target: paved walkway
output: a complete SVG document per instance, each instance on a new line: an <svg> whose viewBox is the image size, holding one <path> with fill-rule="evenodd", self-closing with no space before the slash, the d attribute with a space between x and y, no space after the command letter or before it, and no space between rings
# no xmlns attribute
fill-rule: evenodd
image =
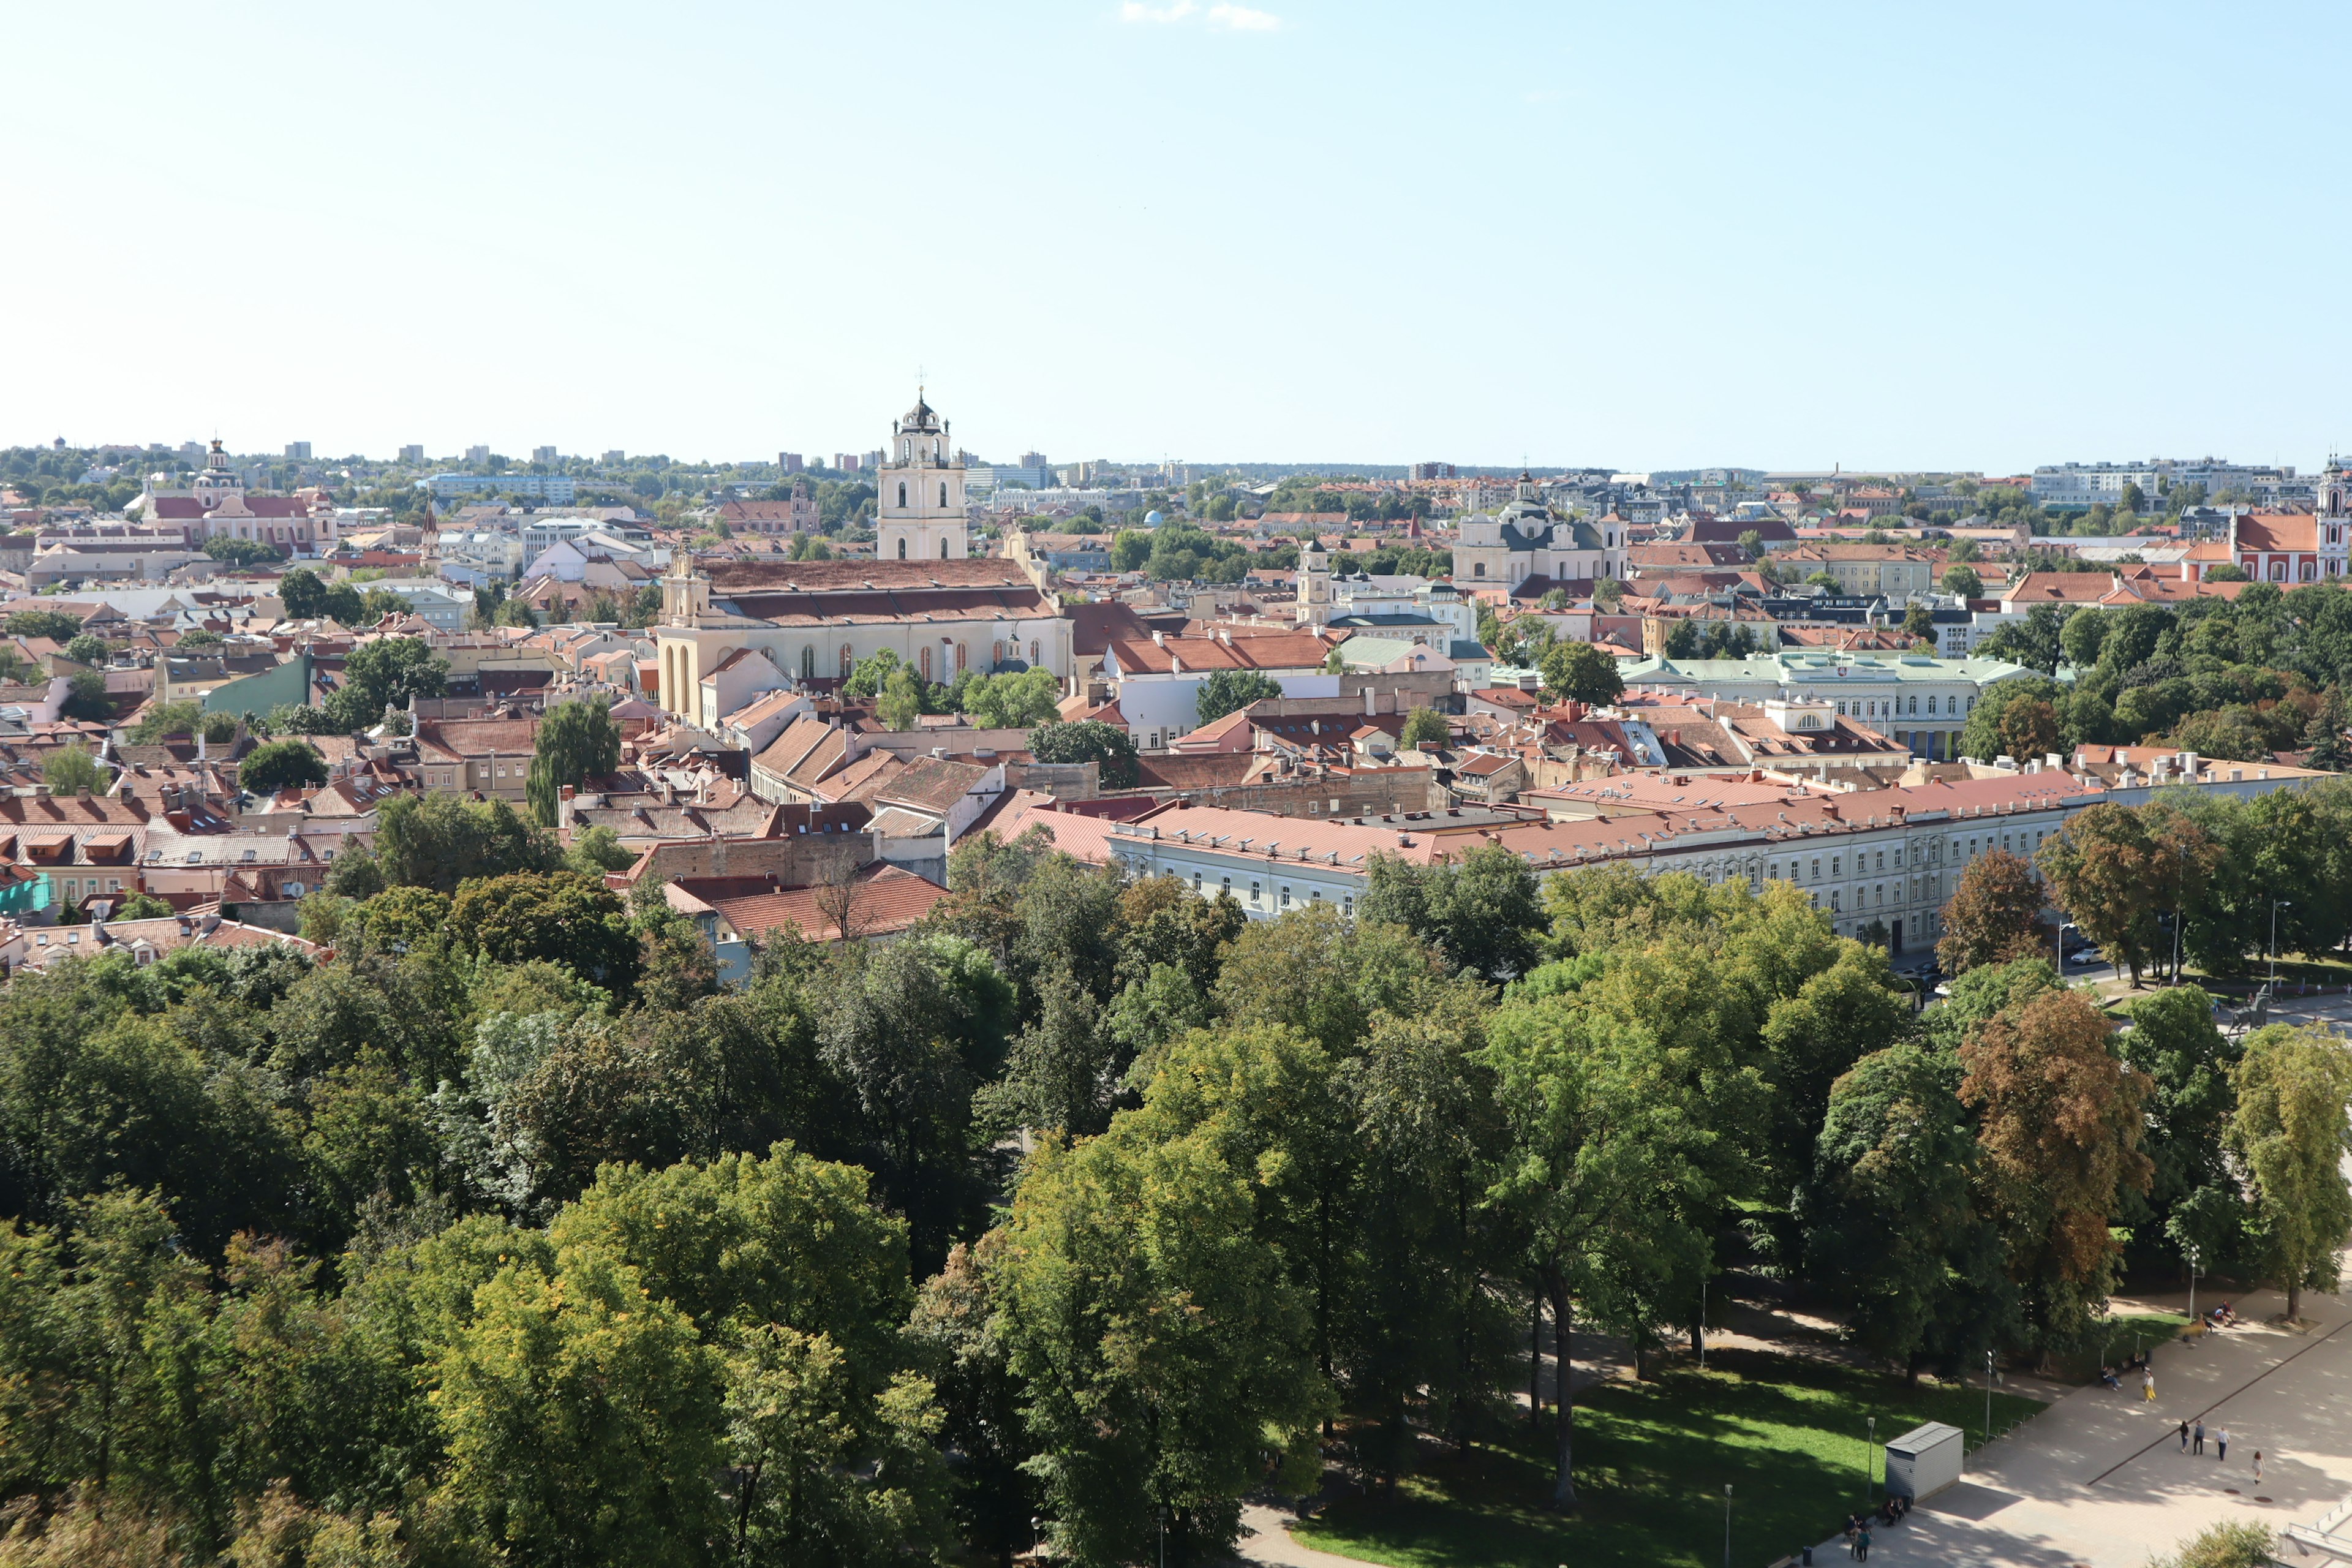
<svg viewBox="0 0 2352 1568"><path fill-rule="evenodd" d="M2315 1326L2300 1333L2252 1321L2284 1310L2283 1299L2265 1292L2236 1302L2250 1325L2197 1341L2166 1344L2154 1353L2158 1399L2145 1404L2136 1379L2118 1393L2095 1384L2069 1394L2019 1430L1969 1458L1964 1481L1920 1507L1904 1525L1876 1533L1872 1559L1894 1568L2142 1568L2148 1558L2221 1520L2255 1520L2273 1527L2312 1520L2352 1492L2352 1309L2340 1298L2305 1293L2301 1309ZM2209 1434L2203 1457L2180 1454L2177 1423L2203 1416ZM2226 1426L2231 1436L2227 1462L2218 1457L2212 1433ZM2253 1479L2252 1455L2264 1455L2262 1482ZM2152 1301L2183 1310L2186 1300L2158 1297Z"/></svg>

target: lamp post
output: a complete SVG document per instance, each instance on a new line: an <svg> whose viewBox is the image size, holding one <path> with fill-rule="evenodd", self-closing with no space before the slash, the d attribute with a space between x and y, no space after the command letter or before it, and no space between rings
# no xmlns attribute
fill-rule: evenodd
<svg viewBox="0 0 2352 1568"><path fill-rule="evenodd" d="M1866 1417L1867 1432L1865 1452L1865 1490L1864 1494L1865 1510L1874 1489L1874 1436L1875 1416Z"/></svg>
<svg viewBox="0 0 2352 1568"><path fill-rule="evenodd" d="M2271 903L2271 929L2269 978L2269 984L2274 1000L2276 994L2275 972L2277 950L2276 915L2280 907L2293 907L2292 901L2272 899Z"/></svg>
<svg viewBox="0 0 2352 1568"><path fill-rule="evenodd" d="M2200 1257L2200 1248L2194 1244L2190 1244L2186 1250L2187 1260L2189 1266L2190 1279L2189 1301L2190 1317L2192 1323L2199 1321L2195 1302L2195 1289Z"/></svg>
<svg viewBox="0 0 2352 1568"><path fill-rule="evenodd" d="M1725 1508L1725 1527L1724 1568L1731 1568L1731 1510L1732 1486L1727 1482L1724 1488Z"/></svg>
<svg viewBox="0 0 2352 1568"><path fill-rule="evenodd" d="M1984 1427L1985 1440L1989 1445L1990 1434L1990 1403L1992 1388L1994 1352L1989 1346L1985 1353L1985 1406Z"/></svg>
<svg viewBox="0 0 2352 1568"><path fill-rule="evenodd" d="M1701 1281L1702 1298L1698 1334L1698 1359L1700 1370L1705 1371L1706 1357L1706 1279L1703 1273Z"/></svg>

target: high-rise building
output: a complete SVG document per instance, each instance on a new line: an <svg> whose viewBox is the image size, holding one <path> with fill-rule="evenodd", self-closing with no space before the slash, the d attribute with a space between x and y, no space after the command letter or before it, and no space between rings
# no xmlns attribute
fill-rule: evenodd
<svg viewBox="0 0 2352 1568"><path fill-rule="evenodd" d="M312 444L307 441L288 442L284 450L284 457L289 460L310 461L312 457Z"/></svg>
<svg viewBox="0 0 2352 1568"><path fill-rule="evenodd" d="M488 447L485 445L474 445L466 449L466 462L469 468L478 468L486 464L490 455Z"/></svg>
<svg viewBox="0 0 2352 1568"><path fill-rule="evenodd" d="M854 471L859 468L861 460L857 455L839 452L834 454L832 466L837 470L845 471Z"/></svg>
<svg viewBox="0 0 2352 1568"><path fill-rule="evenodd" d="M1411 477L1415 481L1427 481L1455 479L1457 474L1455 466L1448 463L1433 462L1421 462L1412 465Z"/></svg>
<svg viewBox="0 0 2352 1568"><path fill-rule="evenodd" d="M1022 454L1018 466L1023 468L1042 469L1048 467L1047 458L1043 454L1034 450Z"/></svg>
<svg viewBox="0 0 2352 1568"><path fill-rule="evenodd" d="M535 447L532 452L532 462L536 464L553 465L560 460L558 450L553 445Z"/></svg>
<svg viewBox="0 0 2352 1568"><path fill-rule="evenodd" d="M782 472L786 474L797 474L803 471L803 457L800 453L785 451L779 453L778 463Z"/></svg>
<svg viewBox="0 0 2352 1568"><path fill-rule="evenodd" d="M425 460L425 449L421 444L408 444L401 446L398 452L398 462L410 465L420 464Z"/></svg>
<svg viewBox="0 0 2352 1568"><path fill-rule="evenodd" d="M604 453L601 459L603 466L614 467L624 464L626 459L626 453L621 449L610 449Z"/></svg>

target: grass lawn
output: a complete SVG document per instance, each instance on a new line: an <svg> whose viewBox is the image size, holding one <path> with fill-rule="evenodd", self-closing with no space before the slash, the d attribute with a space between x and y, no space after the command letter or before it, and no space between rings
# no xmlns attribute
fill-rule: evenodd
<svg viewBox="0 0 2352 1568"><path fill-rule="evenodd" d="M1760 1354L1711 1356L1708 1371L1675 1370L1652 1384L1614 1384L1585 1392L1577 1407L1576 1462L1582 1514L1568 1519L1545 1510L1550 1484L1550 1436L1521 1426L1508 1438L1440 1459L1400 1482L1396 1499L1345 1498L1293 1532L1316 1548L1396 1568L1605 1568L1676 1564L1712 1568L1723 1559L1723 1485L1733 1485L1732 1557L1738 1568L1757 1568L1834 1533L1863 1500L1865 1416L1875 1415L1881 1440L1933 1418L1962 1426L1974 1437L1985 1415L1982 1390L1927 1384ZM2040 1407L2032 1399L1996 1392L1992 1414L1997 1429ZM1873 1451L1873 1472L1883 1479L1883 1456Z"/></svg>

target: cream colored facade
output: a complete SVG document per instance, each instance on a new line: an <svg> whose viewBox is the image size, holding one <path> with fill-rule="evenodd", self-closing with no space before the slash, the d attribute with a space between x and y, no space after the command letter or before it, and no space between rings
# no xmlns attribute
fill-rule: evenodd
<svg viewBox="0 0 2352 1568"><path fill-rule="evenodd" d="M968 555L964 466L955 460L948 426L925 402L919 388L918 404L893 425L888 463L877 474L877 557L884 562L965 559Z"/></svg>

